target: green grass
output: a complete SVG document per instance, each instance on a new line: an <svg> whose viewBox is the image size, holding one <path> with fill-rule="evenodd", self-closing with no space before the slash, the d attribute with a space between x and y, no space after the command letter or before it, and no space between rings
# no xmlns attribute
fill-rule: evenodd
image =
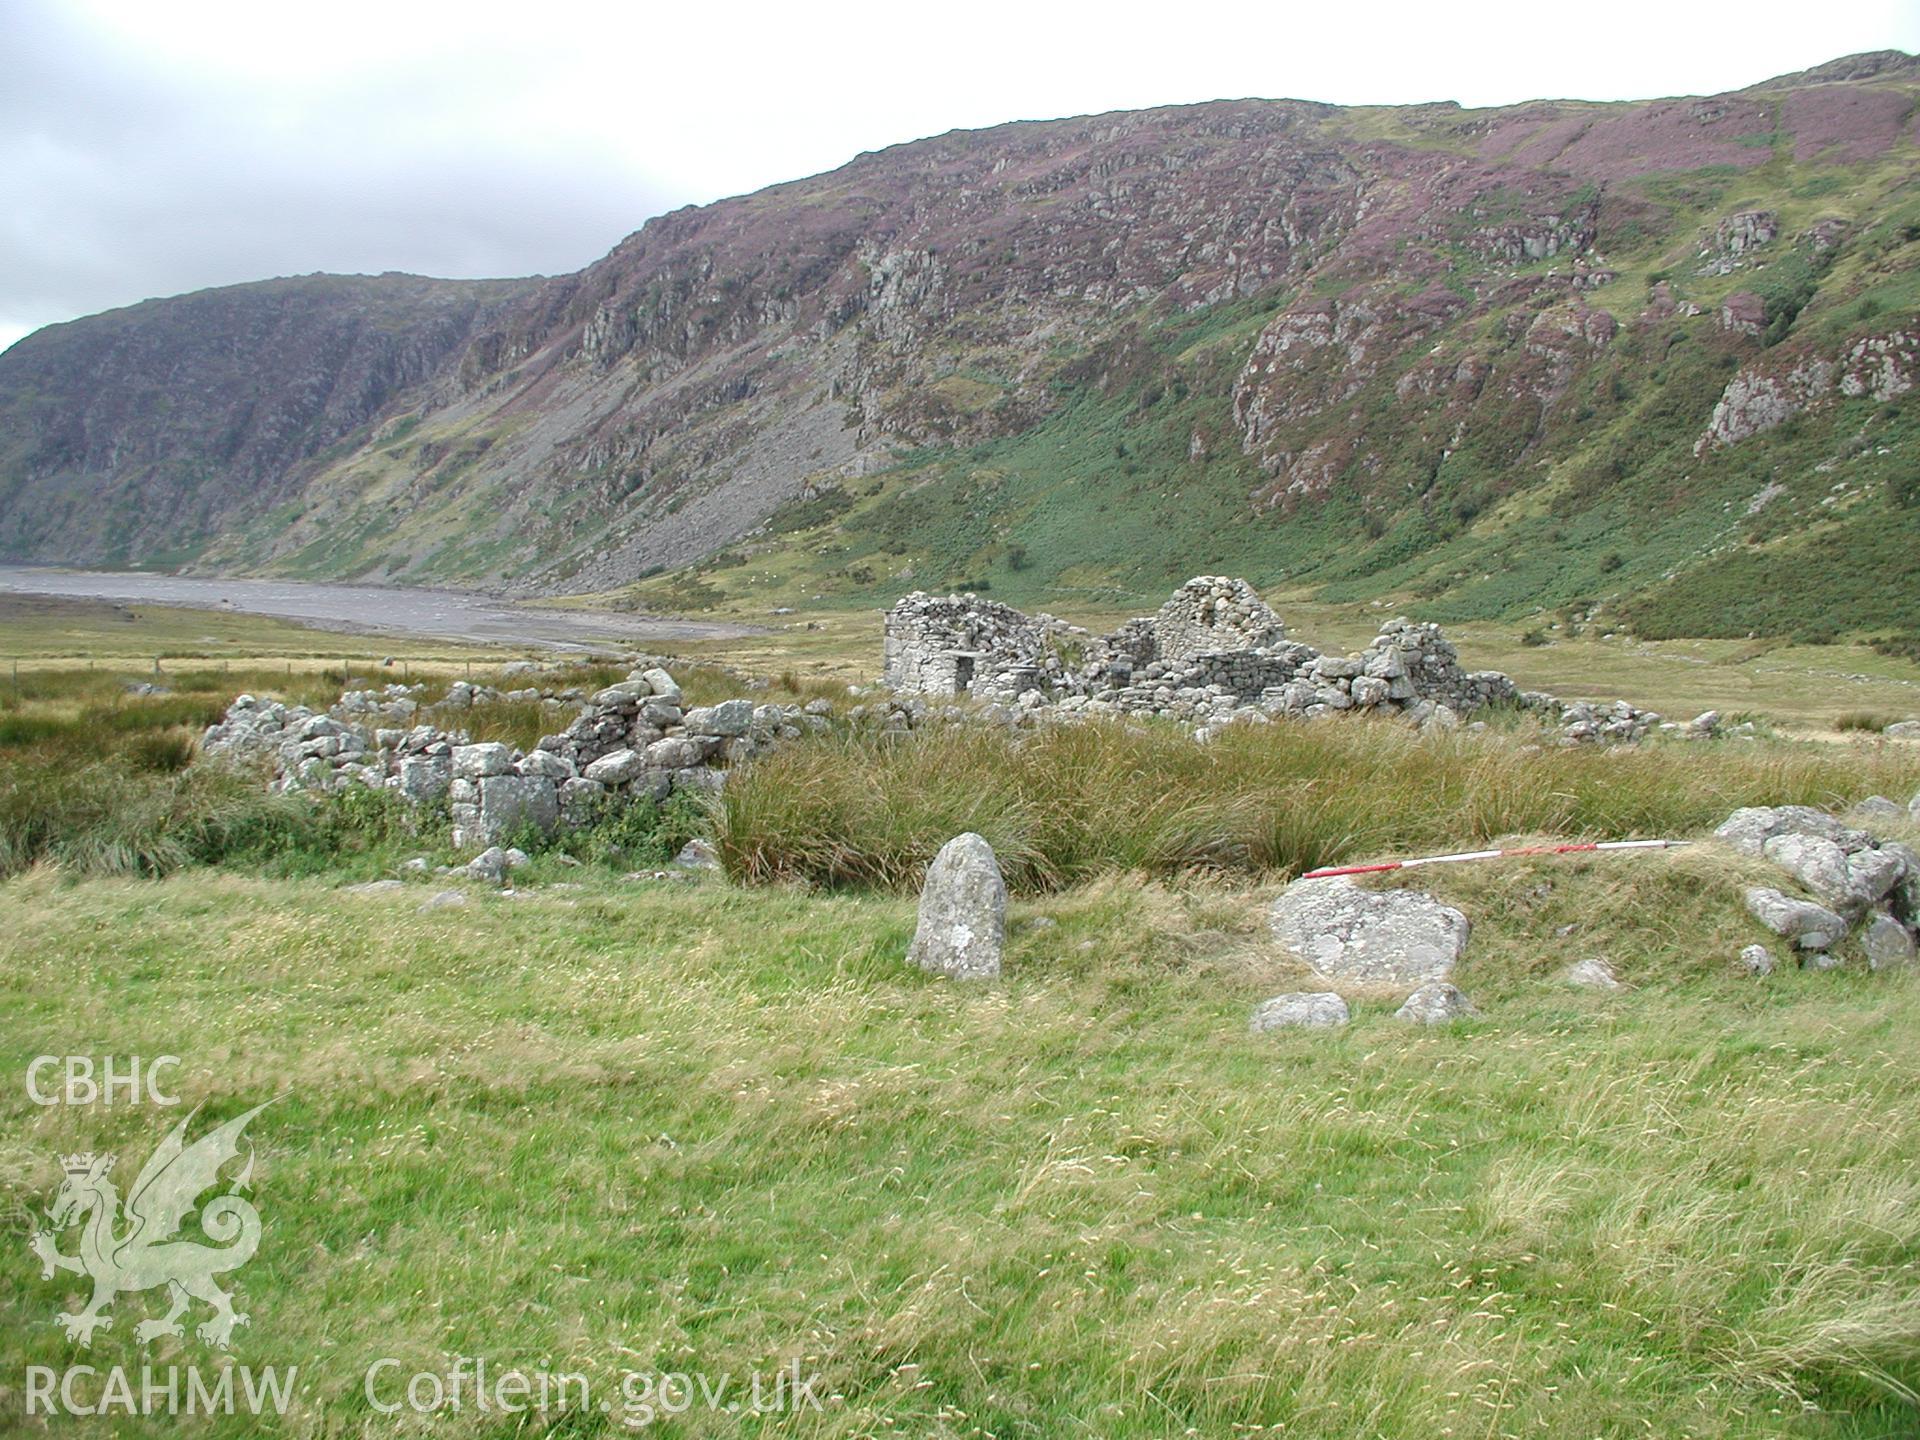
<svg viewBox="0 0 1920 1440"><path fill-rule="evenodd" d="M1920 1379L1920 1254L1915 977L1864 968L1748 980L1731 962L1763 934L1738 899L1773 867L1711 848L1466 868L1419 878L1474 922L1459 980L1483 1017L1439 1033L1394 1023L1395 997L1358 990L1347 1031L1249 1036L1252 1004L1316 982L1268 940L1263 910L1283 877L1308 863L1504 837L1703 833L1737 803L1905 797L1920 784L1920 752L1887 742L1658 744L1620 751L1541 749L1511 715L1484 736L1431 737L1365 721L1233 729L1205 747L1165 725L933 730L894 741L841 728L738 768L717 814L679 802L538 843L510 898L401 867L454 860L444 817L365 790L320 803L265 796L251 778L178 764L170 745L224 688L130 698L110 672L42 671L9 713L60 722L0 753L0 1072L44 1054L180 1055L177 1091L210 1122L277 1096L252 1127L263 1249L235 1278L245 1312L232 1360L300 1369L286 1420L215 1419L202 1434L519 1433L460 1415L394 1425L369 1410L362 1385L374 1359L439 1373L464 1354L504 1368L587 1372L615 1399L621 1370L817 1372L826 1410L757 1427L797 1435L1465 1434L1878 1437L1910 1431ZM909 969L913 881L936 845L962 827L994 839L1015 891L1005 977L958 988ZM19 1085L0 1089L0 1210L24 1230L49 1202L63 1151L106 1149L136 1167L177 1113L32 1105ZM71 1277L46 1282L22 1255L0 1271L0 1401L16 1414L22 1368L79 1359L47 1320L81 1302ZM85 1364L211 1364L199 1342L133 1342L155 1301L124 1295ZM709 824L735 877L645 878ZM1557 984L1559 967L1604 954L1631 989L1599 998ZM614 1416L546 1414L528 1434L615 1434ZM683 666L690 700L740 692L738 675ZM739 1418L692 1413L660 1433L736 1434ZM761 693L784 700L835 687L793 673ZM513 707L480 707L475 723L521 724ZM164 1434L172 1422L125 1420L115 1434ZM399 876L397 889L349 894L348 883ZM467 904L421 908L451 884ZM315 692L344 677L298 672Z"/></svg>
<svg viewBox="0 0 1920 1440"><path fill-rule="evenodd" d="M39 1053L180 1054L177 1091L210 1121L278 1096L252 1127L263 1249L240 1273L237 1363L300 1367L299 1398L284 1425L216 1419L206 1435L388 1433L361 1393L374 1358L442 1372L458 1354L531 1369L742 1372L795 1359L822 1378L825 1413L761 1429L810 1436L1307 1433L1878 1437L1910 1431L1920 1311L1913 1030L1920 1005L1912 980L1851 974L1735 978L1729 948L1754 937L1726 872L1673 855L1571 865L1527 864L1456 878L1477 930L1460 977L1486 1018L1443 1033L1413 1033L1363 997L1346 1032L1248 1036L1247 1007L1300 981L1261 939L1258 898L1210 888L1095 884L1016 910L1007 977L959 989L907 969L910 900L591 881L583 888L420 914L425 885L377 896L206 871L157 884L20 878L1 888L0 972L10 996L0 1067L17 1074ZM131 1107L37 1109L17 1084L1 1092L0 1207L23 1217L47 1203L61 1151L101 1148L137 1165L175 1116ZM43 1282L25 1257L0 1271L5 1374L76 1359L48 1318L80 1301L72 1281ZM1549 967L1604 944L1635 990L1600 1000L1550 984ZM130 1328L155 1305L126 1295L86 1363L139 1365ZM693 1414L664 1434L738 1434L739 1419ZM534 1433L603 1434L600 1418L548 1416ZM207 1365L201 1346L163 1340L147 1359ZM127 1422L115 1434L171 1434L170 1422ZM1552 921L1600 929L1551 941ZM439 1432L494 1434L447 1415Z"/></svg>

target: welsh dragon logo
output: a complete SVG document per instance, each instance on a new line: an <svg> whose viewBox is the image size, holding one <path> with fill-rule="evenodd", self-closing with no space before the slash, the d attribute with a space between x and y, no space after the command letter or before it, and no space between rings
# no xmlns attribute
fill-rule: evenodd
<svg viewBox="0 0 1920 1440"><path fill-rule="evenodd" d="M257 1250L262 1225L256 1208L237 1193L249 1188L254 1161L250 1143L244 1168L228 1189L199 1207L199 1227L216 1245L176 1238L200 1196L220 1183L219 1170L238 1155L244 1129L265 1103L216 1128L189 1145L184 1136L199 1107L177 1124L144 1165L123 1202L109 1177L115 1156L86 1153L61 1157L66 1177L48 1213L49 1226L33 1235L30 1246L43 1265L43 1280L65 1271L90 1277L95 1289L84 1310L57 1315L56 1322L81 1346L90 1346L95 1330L112 1326L112 1317L103 1313L116 1295L167 1286L171 1305L164 1318L143 1320L134 1332L141 1343L185 1334L181 1320L195 1298L212 1307L214 1314L195 1330L202 1340L226 1349L234 1327L248 1322L213 1278L244 1265ZM82 1226L77 1254L61 1253L56 1246L60 1231Z"/></svg>

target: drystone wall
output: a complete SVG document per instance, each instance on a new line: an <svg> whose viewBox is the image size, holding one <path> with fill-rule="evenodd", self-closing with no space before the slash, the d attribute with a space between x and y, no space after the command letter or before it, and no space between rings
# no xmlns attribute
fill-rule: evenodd
<svg viewBox="0 0 1920 1440"><path fill-rule="evenodd" d="M777 743L825 725L826 701L784 706L737 698L710 706L686 708L672 675L657 666L637 667L626 680L578 699L579 713L564 731L543 737L530 752L496 742L471 743L467 732L422 720L421 687L391 686L381 691L350 691L327 713L242 694L202 739L201 754L263 764L275 789L332 792L356 786L391 789L414 803L449 802L456 846L493 845L526 825L543 830L587 821L607 807L642 799L660 801L677 792L709 793L724 786L728 767ZM446 718L498 694L461 684L432 711Z"/></svg>
<svg viewBox="0 0 1920 1440"><path fill-rule="evenodd" d="M1207 728L1236 721L1319 716L1350 711L1396 714L1418 724L1452 728L1491 705L1515 706L1541 713L1569 743L1638 739L1658 728L1693 736L1715 733L1720 717L1710 712L1682 726L1624 702L1565 702L1545 693L1523 692L1501 671L1468 671L1438 626L1396 618L1385 623L1374 640L1356 655L1334 656L1285 638L1284 623L1244 580L1207 576L1184 583L1155 615L1129 620L1110 635L1096 636L1047 616L1032 617L972 595L937 597L915 592L887 614L886 681L898 697L969 695L1023 713L1155 714ZM958 677L949 660L956 654L967 662Z"/></svg>

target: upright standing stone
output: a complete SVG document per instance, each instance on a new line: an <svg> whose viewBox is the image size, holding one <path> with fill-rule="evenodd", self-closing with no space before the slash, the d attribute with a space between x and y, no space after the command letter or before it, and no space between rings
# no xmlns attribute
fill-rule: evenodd
<svg viewBox="0 0 1920 1440"><path fill-rule="evenodd" d="M907 958L924 969L958 979L996 978L1001 971L1007 889L991 847L982 836L969 831L944 844L929 868L920 901L918 926Z"/></svg>

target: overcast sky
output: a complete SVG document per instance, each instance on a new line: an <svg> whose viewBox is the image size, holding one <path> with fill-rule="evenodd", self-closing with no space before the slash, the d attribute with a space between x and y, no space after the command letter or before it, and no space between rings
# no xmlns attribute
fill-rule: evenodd
<svg viewBox="0 0 1920 1440"><path fill-rule="evenodd" d="M1452 100L1483 106L1548 95L1606 99L1717 92L1869 48L1920 50L1920 2L1904 0L1714 6L1632 0L1573 10L1458 3L1298 3L1049 6L1043 3L756 5L398 0L0 0L0 347L41 325L151 297L281 274L402 270L450 277L563 273L592 261L653 214L832 168L860 152L958 127L1226 97L1297 97L1348 103Z"/></svg>

